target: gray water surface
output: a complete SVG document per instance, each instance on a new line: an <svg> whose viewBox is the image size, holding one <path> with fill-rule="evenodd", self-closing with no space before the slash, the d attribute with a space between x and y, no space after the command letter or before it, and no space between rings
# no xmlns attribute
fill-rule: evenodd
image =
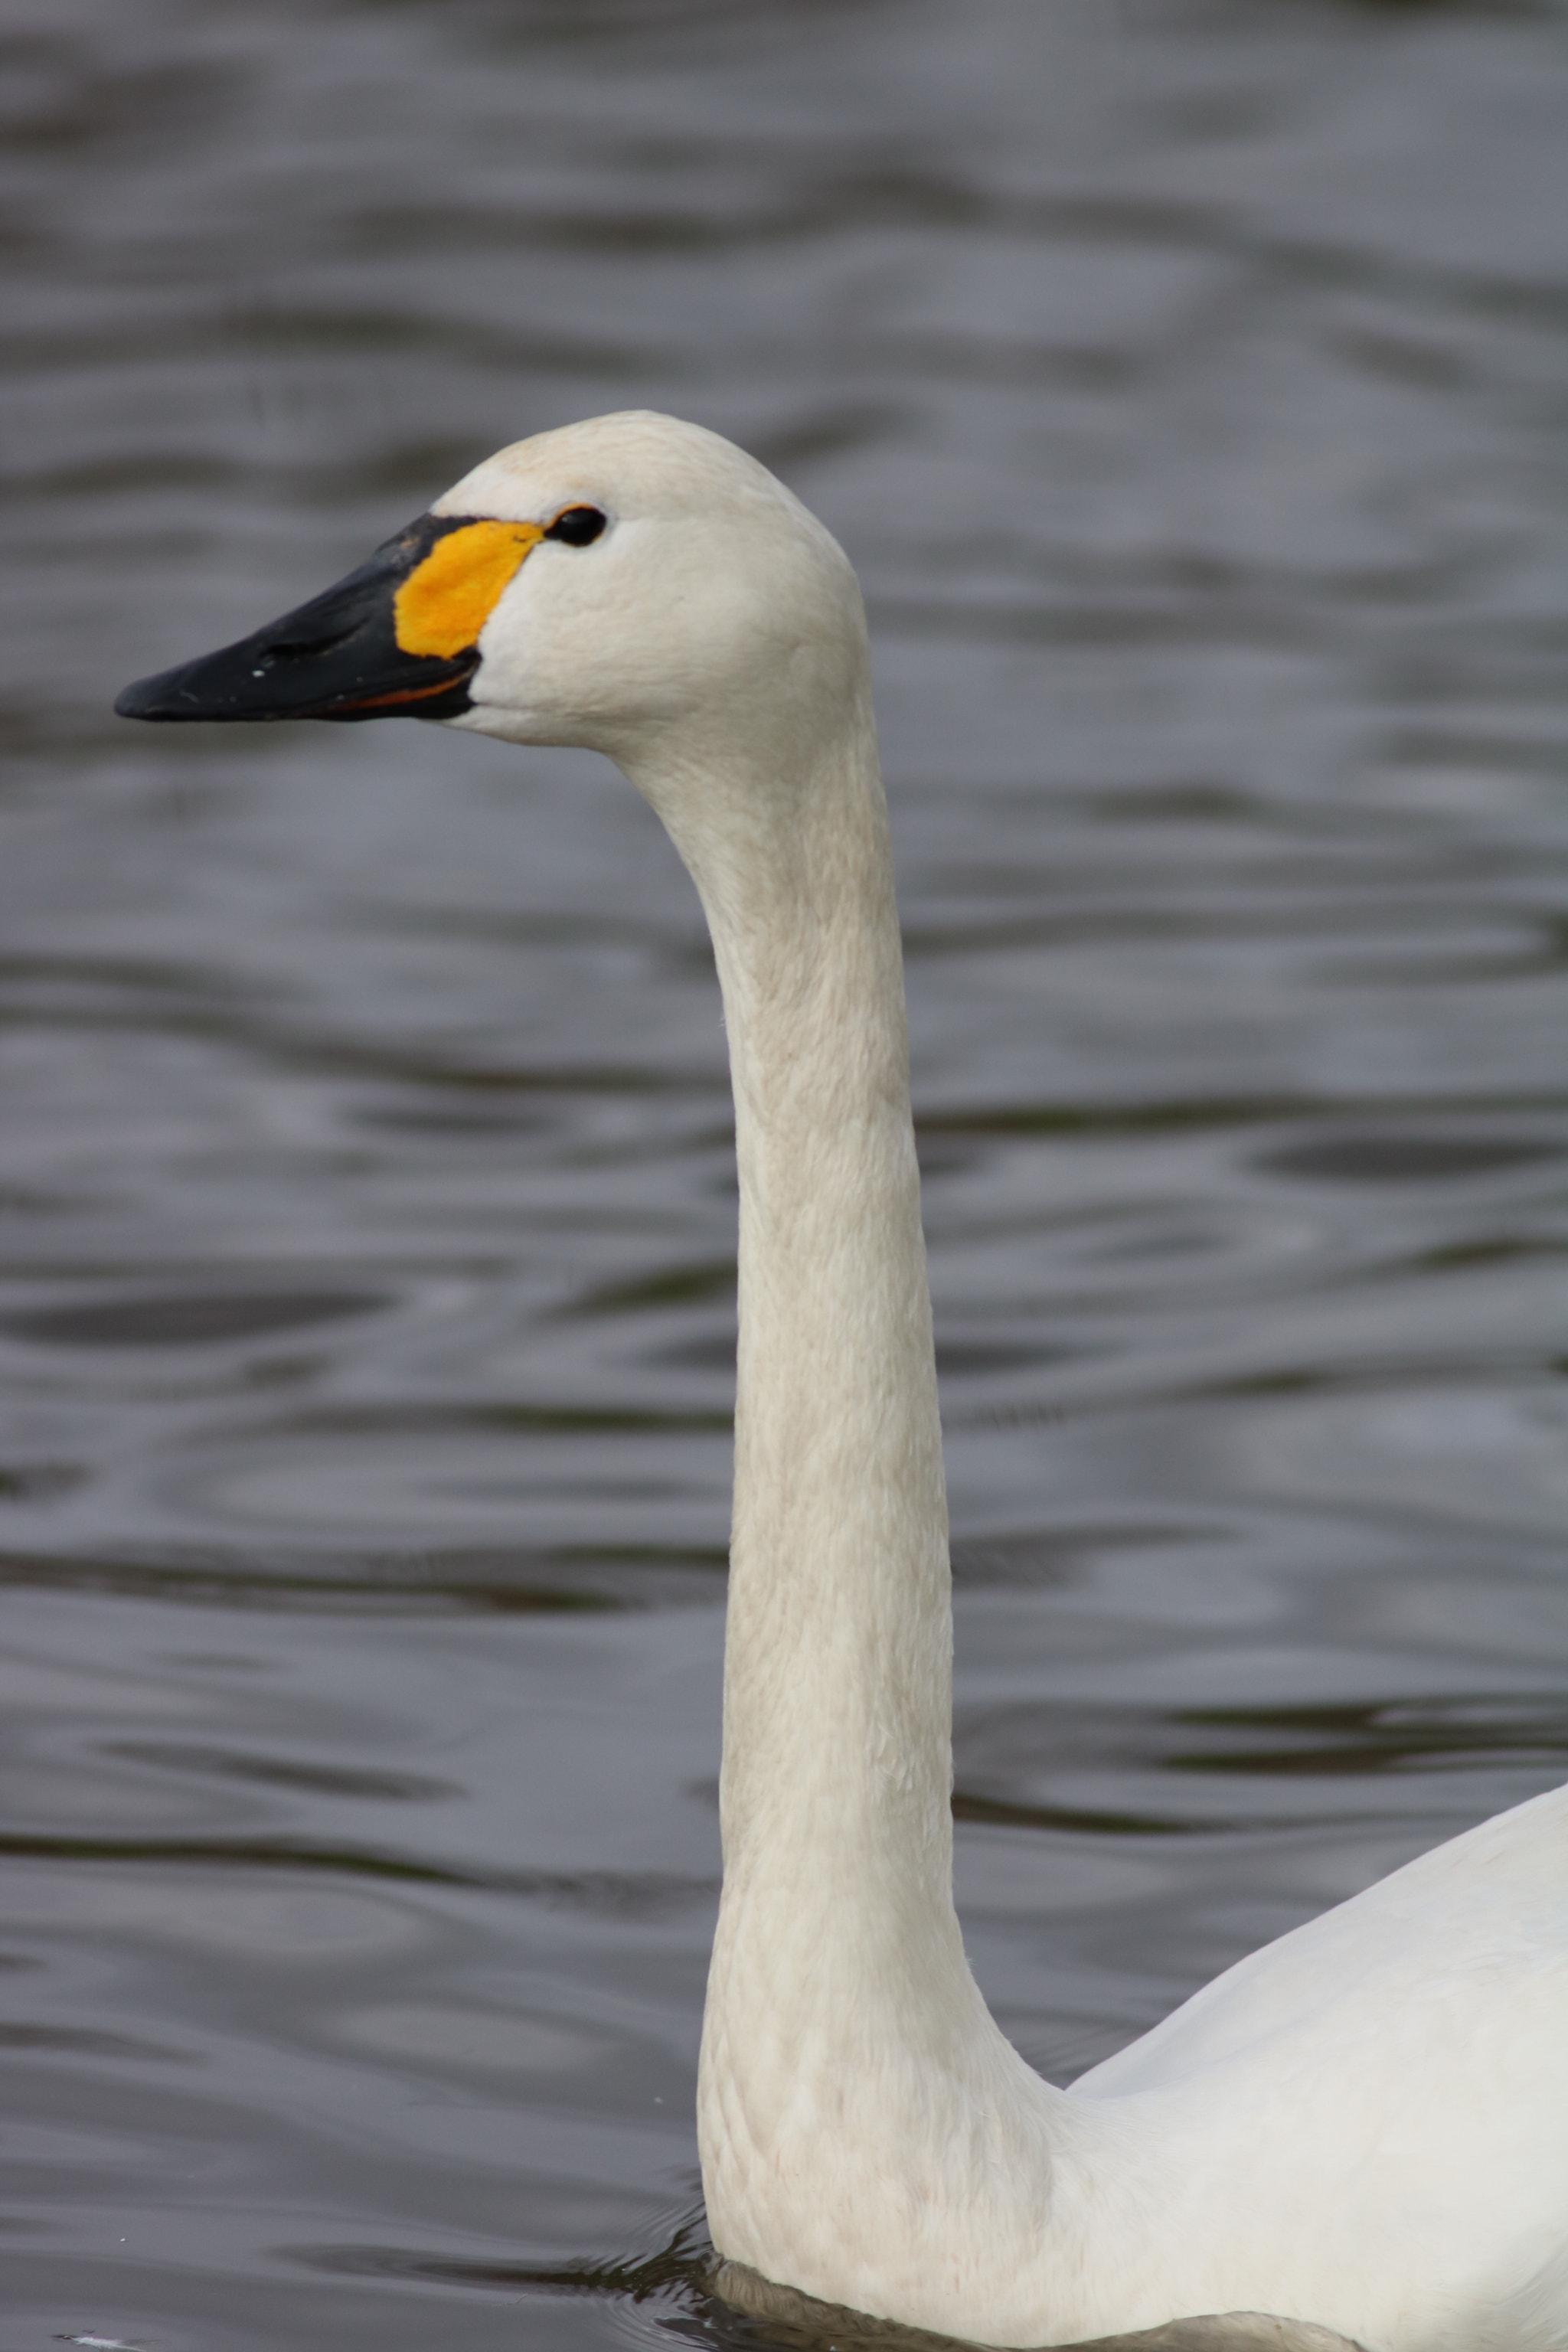
<svg viewBox="0 0 1568 2352"><path fill-rule="evenodd" d="M1568 25L1556 6L878 0L9 0L3 42L5 780L0 791L0 1574L5 1578L0 1841L0 2352L92 2335L162 2352L488 2352L783 2340L705 2292L691 2088L719 1863L715 1799L733 1332L733 1183L722 1028L695 897L648 814L605 765L402 727L155 732L110 718L119 685L243 632L334 580L493 446L585 413L653 404L732 434L777 468L843 539L868 587L901 889L957 1561L958 1891L980 1980L1028 2057L1068 2080L1253 1945L1568 1769L1564 1403L1564 424L1568 419Z"/></svg>

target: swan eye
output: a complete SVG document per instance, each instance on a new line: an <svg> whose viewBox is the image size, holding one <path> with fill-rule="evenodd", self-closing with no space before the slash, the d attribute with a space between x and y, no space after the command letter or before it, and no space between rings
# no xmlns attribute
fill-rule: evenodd
<svg viewBox="0 0 1568 2352"><path fill-rule="evenodd" d="M595 541L606 528L606 519L603 512L590 506L574 506L563 510L543 535L546 540L562 542L572 547L584 547Z"/></svg>

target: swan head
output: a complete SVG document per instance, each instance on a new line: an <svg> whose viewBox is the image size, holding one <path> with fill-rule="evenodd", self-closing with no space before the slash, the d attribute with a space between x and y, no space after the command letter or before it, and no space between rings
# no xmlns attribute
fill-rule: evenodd
<svg viewBox="0 0 1568 2352"><path fill-rule="evenodd" d="M607 752L647 791L648 775L743 741L775 769L855 693L865 671L864 618L853 572L831 536L759 462L708 430L648 412L601 417L517 443L483 462L333 588L238 643L127 688L114 706L121 716L163 721L426 718L521 744L576 744Z"/></svg>

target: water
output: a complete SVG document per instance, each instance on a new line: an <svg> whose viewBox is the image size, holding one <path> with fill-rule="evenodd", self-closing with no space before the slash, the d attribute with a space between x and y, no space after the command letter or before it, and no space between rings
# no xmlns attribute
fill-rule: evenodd
<svg viewBox="0 0 1568 2352"><path fill-rule="evenodd" d="M693 415L773 463L842 537L868 584L899 854L957 1558L959 1891L975 1968L1009 2032L1058 2078L1104 2054L1233 1958L1432 1842L1564 1776L1563 1004L1565 27L1554 8L1335 5L544 0L11 0L5 37L6 776L0 814L4 1709L0 2306L4 2352L93 2335L164 2352L777 2342L706 2299L690 2098L718 1865L715 1790L732 1336L733 1192L721 1028L695 899L647 812L604 766L401 729L152 731L108 716L120 684L243 632L334 579L485 451L528 430L631 403Z"/></svg>

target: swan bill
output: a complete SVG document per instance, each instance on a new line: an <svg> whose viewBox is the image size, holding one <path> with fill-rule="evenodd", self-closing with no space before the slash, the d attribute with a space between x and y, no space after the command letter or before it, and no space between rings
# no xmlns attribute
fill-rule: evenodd
<svg viewBox="0 0 1568 2352"><path fill-rule="evenodd" d="M471 708L468 685L479 664L479 636L501 593L545 532L538 524L426 513L378 548L369 560L319 596L235 644L129 686L114 702L118 716L157 721L264 721L313 718L343 722L393 717L448 719Z"/></svg>

